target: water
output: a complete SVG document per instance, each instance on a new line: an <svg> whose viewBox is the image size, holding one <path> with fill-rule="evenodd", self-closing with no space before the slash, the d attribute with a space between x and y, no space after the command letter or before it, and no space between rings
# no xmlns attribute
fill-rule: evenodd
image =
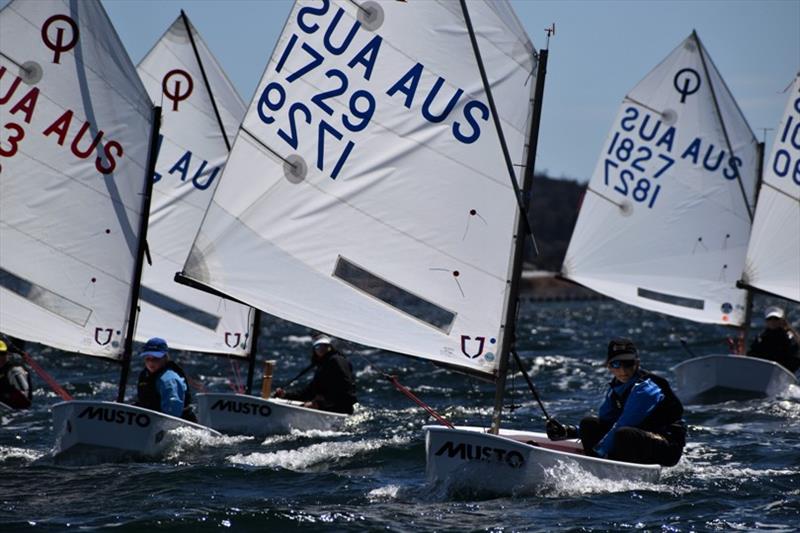
<svg viewBox="0 0 800 533"><path fill-rule="evenodd" d="M323 530L461 531L470 530L742 530L797 531L800 526L800 390L794 388L779 398L687 407L691 439L682 461L656 484L600 480L566 467L553 474L537 493L501 498L449 493L426 482L422 432L428 417L380 376L388 370L456 424L485 424L489 419L493 393L491 385L434 367L428 363L354 346L346 346L358 378L360 406L344 431L299 433L260 439L238 436L208 437L185 431L162 461L107 462L92 456L62 461L53 460L49 407L59 399L37 380L35 409L6 418L0 432L0 530L9 531L114 530L118 531ZM602 365L606 341L613 335L626 335L638 340L645 367L671 378L670 367L687 357L678 340L684 335L697 355L725 351L726 329L668 318L609 301L522 304L519 349L550 412L565 422L575 422L598 405L609 376ZM114 399L118 374L117 365L34 346L33 355L79 398ZM277 358L276 385L296 374L307 364L309 339L307 330L275 319L265 322L259 360ZM227 390L231 369L228 359L182 353L176 356L190 374L214 390ZM541 414L518 374L509 401L516 405L506 426L542 430ZM789 316L800 317L800 308L792 308Z"/></svg>

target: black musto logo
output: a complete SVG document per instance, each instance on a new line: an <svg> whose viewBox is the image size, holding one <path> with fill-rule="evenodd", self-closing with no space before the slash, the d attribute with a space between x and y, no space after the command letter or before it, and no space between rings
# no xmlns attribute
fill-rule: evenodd
<svg viewBox="0 0 800 533"><path fill-rule="evenodd" d="M149 415L142 413L131 412L105 407L99 407L87 406L78 416L78 418L86 418L92 420L97 420L105 422L126 425L135 425L142 428L148 427L151 422Z"/></svg>
<svg viewBox="0 0 800 533"><path fill-rule="evenodd" d="M436 457L447 453L450 458L458 457L462 460L491 461L504 463L513 468L521 468L524 464L524 458L521 453L511 450L511 451L499 448L447 441L436 453Z"/></svg>
<svg viewBox="0 0 800 533"><path fill-rule="evenodd" d="M271 416L271 409L269 405L252 402L247 402L219 399L212 405L211 410L226 411L247 415L251 415L267 417Z"/></svg>

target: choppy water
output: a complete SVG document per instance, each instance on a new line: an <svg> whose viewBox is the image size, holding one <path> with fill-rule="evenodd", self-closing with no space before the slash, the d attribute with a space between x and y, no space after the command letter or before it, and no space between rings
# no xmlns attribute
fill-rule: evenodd
<svg viewBox="0 0 800 533"><path fill-rule="evenodd" d="M37 380L35 409L6 418L0 430L0 531L101 530L132 531L155 530L359 530L428 531L501 530L747 530L794 531L800 529L800 391L794 388L779 398L688 407L690 438L683 461L654 484L603 481L567 468L554 473L537 494L504 498L452 495L427 483L421 426L429 419L380 376L383 370L399 375L400 380L456 424L483 424L489 421L493 390L490 385L407 358L351 346L348 351L357 375L361 404L348 426L342 432L311 432L257 439L246 437L204 437L190 431L181 435L164 461L113 463L87 457L66 463L55 461L49 454L53 441L48 407L59 400ZM608 337L623 334L638 340L646 367L671 378L670 366L688 357L678 343L683 335L697 354L725 352L725 328L694 324L653 314L611 302L524 303L521 312L519 348L550 411L564 421L576 421L598 405L608 378L601 362ZM34 346L30 352L78 398L114 399L119 367L101 360L71 356ZM308 331L277 319L264 323L260 359L277 358L276 385L308 364ZM182 353L177 358L189 372L213 390L226 390L231 368L226 359ZM518 406L507 419L508 427L542 429L540 413L519 375L511 399ZM789 310L792 317L800 317L800 307Z"/></svg>

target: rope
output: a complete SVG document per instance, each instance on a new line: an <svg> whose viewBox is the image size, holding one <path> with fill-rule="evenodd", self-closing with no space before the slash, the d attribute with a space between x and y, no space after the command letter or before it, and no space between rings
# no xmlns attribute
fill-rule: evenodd
<svg viewBox="0 0 800 533"><path fill-rule="evenodd" d="M546 419L549 420L551 418L547 412L539 396L533 383L524 367L523 367L521 359L516 350L512 348L511 352L516 360L517 364L529 387L540 407Z"/></svg>
<svg viewBox="0 0 800 533"><path fill-rule="evenodd" d="M244 388L241 384L241 378L238 366L238 363L235 362L233 358L229 359L234 375L234 381L229 382L234 391L239 394L243 393Z"/></svg>
<svg viewBox="0 0 800 533"><path fill-rule="evenodd" d="M27 352L18 349L18 352L29 366L40 376L63 401L71 401L74 399L64 388L59 385L57 381L36 362L33 359Z"/></svg>
<svg viewBox="0 0 800 533"><path fill-rule="evenodd" d="M441 415L432 408L417 397L407 388L398 382L396 376L383 373L383 377L392 383L397 390L421 407L441 424L451 429L454 429L453 424L448 421Z"/></svg>

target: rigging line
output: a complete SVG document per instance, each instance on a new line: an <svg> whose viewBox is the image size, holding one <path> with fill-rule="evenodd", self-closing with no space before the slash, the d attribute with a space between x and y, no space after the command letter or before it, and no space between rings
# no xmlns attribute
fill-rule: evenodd
<svg viewBox="0 0 800 533"><path fill-rule="evenodd" d="M711 93L715 111L723 132L726 144L731 158L733 158L734 154L727 129L720 110L714 86L710 78L703 47L695 31L691 32L697 45L705 75L708 82L709 88ZM739 168L738 166L735 166L736 178L751 225L753 221L753 215L744 186Z"/></svg>
<svg viewBox="0 0 800 533"><path fill-rule="evenodd" d="M0 52L0 55L18 67L22 70L27 74L31 73L32 68L28 68L18 62L4 53Z"/></svg>
<svg viewBox="0 0 800 533"><path fill-rule="evenodd" d="M665 112L660 111L641 102L626 95L624 99L637 105L653 112L663 117Z"/></svg>
<svg viewBox="0 0 800 533"><path fill-rule="evenodd" d="M451 429L455 429L454 425L446 419L440 414L427 404L421 400L406 387L401 384L397 379L396 376L385 373L381 373L383 377L393 384L394 387L408 398L421 407L441 424Z"/></svg>
<svg viewBox="0 0 800 533"><path fill-rule="evenodd" d="M370 15L372 14L370 11L359 4L354 0L348 0L350 3L360 10L366 15Z"/></svg>
<svg viewBox="0 0 800 533"><path fill-rule="evenodd" d="M466 4L466 0L460 0L472 47L480 73L485 94L490 107L494 124L500 143L512 186L514 191L520 213L524 223L524 229L533 241L533 232L531 228L528 216L528 212L523 196L523 192L518 185L515 174L514 165L511 159L507 144L488 79L482 59L475 34ZM534 147L528 147L529 151Z"/></svg>
<svg viewBox="0 0 800 533"><path fill-rule="evenodd" d="M591 192L603 199L616 206L621 210L624 210L625 208L624 204L615 201L601 193L589 187L587 187L587 191Z"/></svg>
<svg viewBox="0 0 800 533"><path fill-rule="evenodd" d="M778 193L785 196L794 202L800 202L800 197L796 198L792 196L788 193L765 181L762 183L762 187L768 187Z"/></svg>
<svg viewBox="0 0 800 533"><path fill-rule="evenodd" d="M63 401L71 401L75 399L62 387L58 383L51 375L47 372L26 352L17 348L16 350L30 367L38 374Z"/></svg>
<svg viewBox="0 0 800 533"><path fill-rule="evenodd" d="M537 402L544 415L546 420L550 420L551 418L548 413L530 377L527 372L527 370L523 367L521 359L516 350L517 349L512 349L511 352L514 357L516 361L520 371L524 377L528 385L528 386Z"/></svg>
<svg viewBox="0 0 800 533"><path fill-rule="evenodd" d="M183 10L181 10L181 16L185 26L198 64L207 90L210 98L215 115L225 142L226 148L230 153L231 145L224 127L218 107L202 62L195 42L193 33L189 23L188 18Z"/></svg>
<svg viewBox="0 0 800 533"><path fill-rule="evenodd" d="M295 170L297 170L297 165L291 162L286 158L282 156L258 138L258 137L243 126L239 129L247 134L250 138L263 148L288 165L289 165Z"/></svg>

